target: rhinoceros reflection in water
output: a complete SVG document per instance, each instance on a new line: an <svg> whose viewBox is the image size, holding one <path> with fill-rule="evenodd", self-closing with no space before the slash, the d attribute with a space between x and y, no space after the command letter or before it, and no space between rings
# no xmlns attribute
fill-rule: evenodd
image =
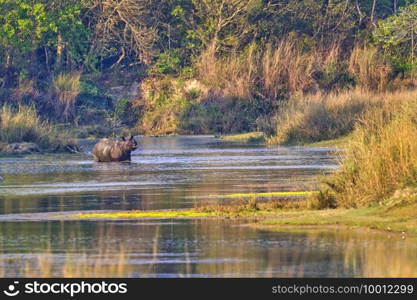
<svg viewBox="0 0 417 300"><path fill-rule="evenodd" d="M114 140L106 138L102 139L97 143L95 145L92 152L94 160L98 162L112 162L131 161L131 152L137 149L137 143L133 136L129 136L131 137L127 139L122 136L121 141Z"/></svg>

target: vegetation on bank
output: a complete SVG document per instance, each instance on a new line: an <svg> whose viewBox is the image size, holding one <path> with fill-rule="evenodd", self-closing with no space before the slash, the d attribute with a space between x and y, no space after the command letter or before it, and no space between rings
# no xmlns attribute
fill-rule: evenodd
<svg viewBox="0 0 417 300"><path fill-rule="evenodd" d="M417 220L415 217L416 204L413 205L387 209L387 208L379 206L355 209L335 209L298 211L286 211L274 218L262 221L254 225L254 226L269 230L280 230L284 226L314 226L319 229L322 226L342 226L364 228L405 233L417 234Z"/></svg>
<svg viewBox="0 0 417 300"><path fill-rule="evenodd" d="M211 195L206 197L225 198L255 198L270 197L277 196L281 197L300 196L306 196L311 194L315 192L313 191L285 191L281 192L271 192L249 193L238 193L219 195Z"/></svg>
<svg viewBox="0 0 417 300"><path fill-rule="evenodd" d="M341 168L322 179L322 188L318 195L311 199L311 205L316 208L335 207L364 207L372 205L388 205L393 195L409 188L415 187L417 182L417 95L414 91L395 96L395 101L386 96L386 101L381 107L370 109L358 122L354 131L345 148L341 161ZM417 201L416 195L404 195L404 203ZM396 204L401 206L401 201Z"/></svg>
<svg viewBox="0 0 417 300"><path fill-rule="evenodd" d="M251 226L268 230L282 230L282 226L314 226L317 228L324 226L339 226L374 229L385 231L390 231L417 234L417 220L415 216L416 203L411 205L395 207L386 207L378 206L355 209L348 209L344 208L319 210L311 210L307 209L305 200L299 201L287 200L283 200L265 203L260 203L253 199L242 205L215 205L190 209L171 210L129 211L123 211L88 213L84 213L68 216L69 218L82 219L129 219L154 218L158 219L165 218L236 218L252 220L257 220Z"/></svg>
<svg viewBox="0 0 417 300"><path fill-rule="evenodd" d="M266 137L265 133L261 132L251 132L247 133L231 135L224 135L220 137L223 141L230 142L246 143L261 144L265 142L266 141Z"/></svg>
<svg viewBox="0 0 417 300"><path fill-rule="evenodd" d="M60 150L69 151L70 149L74 150L74 145L69 145L71 144L68 138L63 132L59 132L46 121L42 121L33 107L20 105L18 108L14 109L9 106L3 106L0 110L0 152L7 149L6 145L13 143L32 143L44 150ZM2 143L5 149L2 149Z"/></svg>
<svg viewBox="0 0 417 300"><path fill-rule="evenodd" d="M2 0L0 6L0 143L33 142L45 148L61 148L61 132L69 129L79 137L106 136L124 130L150 135L211 133L223 135L246 132L262 132L269 144L302 144L336 140L346 142L340 169L322 179L322 186L317 194L309 197L308 206L315 209L348 207L359 208L373 206L401 208L414 205L415 197L411 192L417 181L416 74L415 44L417 9L417 1L333 1L191 0L159 1L137 0L60 0ZM253 141L258 138L249 134L244 136L224 137L230 140Z"/></svg>
<svg viewBox="0 0 417 300"><path fill-rule="evenodd" d="M124 211L105 212L83 213L69 216L70 218L83 219L97 219L132 218L211 218L209 217L218 218L259 217L274 216L277 212L283 208L292 209L303 207L305 207L302 201L295 201L287 199L282 199L269 202L260 202L254 197L241 202L243 204L229 205L215 205L205 206L189 209L168 210Z"/></svg>
<svg viewBox="0 0 417 300"><path fill-rule="evenodd" d="M356 118L363 108L361 103L345 103L340 112L323 103L307 104L313 112L302 112L289 120L284 117L305 102L321 102L312 98L337 98L353 89L359 89L367 93L377 93L415 87L415 62L414 45L415 27L412 20L417 14L417 4L413 1L319 1L210 0L206 1L183 0L167 1L129 0L87 0L54 1L48 0L4 0L0 7L0 105L30 104L34 106L39 115L52 123L64 123L81 130L86 126L97 126L107 130L96 130L100 136L125 128L148 135L209 133L222 134L262 131L275 142L310 142L337 137L351 131L354 123L349 117ZM337 128L327 128L322 136L316 133L295 132L285 127L292 123L311 124L309 115L318 115L322 124L328 120ZM339 120L345 109L348 115Z"/></svg>

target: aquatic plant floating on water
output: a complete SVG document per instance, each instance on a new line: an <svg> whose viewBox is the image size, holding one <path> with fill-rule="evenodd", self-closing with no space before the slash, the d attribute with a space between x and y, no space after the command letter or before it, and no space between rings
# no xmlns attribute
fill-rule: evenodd
<svg viewBox="0 0 417 300"><path fill-rule="evenodd" d="M210 198L243 198L260 197L281 196L306 196L310 194L316 192L314 191L285 191L283 192L272 192L252 193L237 193L221 195L213 195L207 196Z"/></svg>

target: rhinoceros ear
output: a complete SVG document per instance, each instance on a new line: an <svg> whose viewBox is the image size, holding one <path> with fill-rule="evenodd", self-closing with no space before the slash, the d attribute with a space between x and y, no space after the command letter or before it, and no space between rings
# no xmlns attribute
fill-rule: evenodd
<svg viewBox="0 0 417 300"><path fill-rule="evenodd" d="M133 140L134 136L132 135L131 134L129 139L130 141Z"/></svg>
<svg viewBox="0 0 417 300"><path fill-rule="evenodd" d="M125 141L125 137L123 137L125 136L121 137L122 141Z"/></svg>

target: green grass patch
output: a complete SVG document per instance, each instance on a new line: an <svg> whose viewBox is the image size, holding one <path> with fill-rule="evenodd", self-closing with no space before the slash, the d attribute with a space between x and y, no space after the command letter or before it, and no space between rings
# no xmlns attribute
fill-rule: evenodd
<svg viewBox="0 0 417 300"><path fill-rule="evenodd" d="M78 219L116 219L135 218L139 219L144 218L203 218L216 217L220 218L225 217L247 217L271 214L273 211L261 210L254 208L246 208L242 206L234 206L226 207L215 206L211 207L208 207L192 209L178 210L168 210L140 211L142 210L126 211L107 212L99 213L83 213L73 216Z"/></svg>
<svg viewBox="0 0 417 300"><path fill-rule="evenodd" d="M221 136L220 138L225 141L229 142L250 143L263 143L266 141L266 137L264 133L262 132L251 132L247 133L244 133L240 134L230 135Z"/></svg>
<svg viewBox="0 0 417 300"><path fill-rule="evenodd" d="M259 224L264 228L270 230L278 230L283 226L314 226L335 225L353 227L358 227L390 231L407 232L417 234L417 221L416 214L417 204L394 208L376 207L353 209L334 209L310 211L311 210L299 211L294 211L284 212L276 218L263 221Z"/></svg>
<svg viewBox="0 0 417 300"><path fill-rule="evenodd" d="M272 192L252 193L237 193L221 195L211 195L208 197L213 198L242 198L263 197L280 196L306 196L311 194L315 192L313 191L289 191L287 192Z"/></svg>
<svg viewBox="0 0 417 300"><path fill-rule="evenodd" d="M190 218L207 217L216 216L211 212L200 212L193 210L168 210L164 211L122 211L116 212L94 213L84 213L76 215L75 217L83 219L84 218L114 219L133 218Z"/></svg>
<svg viewBox="0 0 417 300"><path fill-rule="evenodd" d="M215 205L191 209L171 210L155 210L145 211L139 210L106 212L82 213L70 216L71 218L80 219L115 219L174 218L192 219L193 218L239 218L248 219L255 218L262 221L251 226L267 230L278 231L289 226L301 227L310 226L319 228L321 226L339 226L365 228L387 231L404 232L417 234L417 220L416 216L417 204L408 205L396 207L384 207L380 206L355 209L345 209L345 208L321 210L308 210L301 204L293 201L286 203L258 203L255 201L249 201L243 205Z"/></svg>

